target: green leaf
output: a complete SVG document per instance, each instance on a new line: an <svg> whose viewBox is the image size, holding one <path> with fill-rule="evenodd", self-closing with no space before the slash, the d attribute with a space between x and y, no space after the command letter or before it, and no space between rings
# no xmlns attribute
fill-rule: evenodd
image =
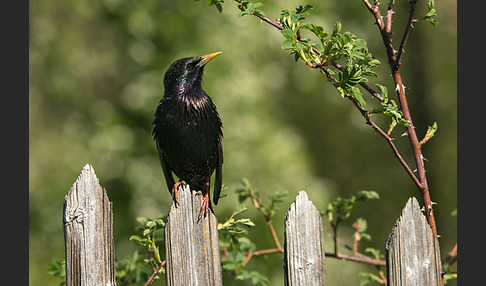
<svg viewBox="0 0 486 286"><path fill-rule="evenodd" d="M143 236L146 236L152 232L151 229L145 229L143 232Z"/></svg>
<svg viewBox="0 0 486 286"><path fill-rule="evenodd" d="M375 86L379 89L381 97L385 100L385 103L388 99L388 91L386 87L382 85L378 84L375 84Z"/></svg>
<svg viewBox="0 0 486 286"><path fill-rule="evenodd" d="M362 49L366 48L367 44L365 40L361 39L357 39L354 43L355 49Z"/></svg>
<svg viewBox="0 0 486 286"><path fill-rule="evenodd" d="M136 220L140 225L145 226L148 220L147 218L143 217L137 217Z"/></svg>
<svg viewBox="0 0 486 286"><path fill-rule="evenodd" d="M352 90L352 95L356 100L361 108L364 109L365 109L366 105L366 103L361 92L360 92L359 88L355 87L353 87Z"/></svg>
<svg viewBox="0 0 486 286"><path fill-rule="evenodd" d="M373 59L368 62L369 65L375 67L373 66L377 66L381 64L381 62L377 59Z"/></svg>
<svg viewBox="0 0 486 286"><path fill-rule="evenodd" d="M457 273L445 273L444 275L443 273L444 284L446 284L450 281L449 280L457 279Z"/></svg>
<svg viewBox="0 0 486 286"><path fill-rule="evenodd" d="M365 201L373 199L378 199L380 198L378 193L374 191L370 190L362 190L357 193L356 198L359 201Z"/></svg>
<svg viewBox="0 0 486 286"><path fill-rule="evenodd" d="M292 49L294 48L292 43L289 39L285 39L282 44L282 48L283 50Z"/></svg>
<svg viewBox="0 0 486 286"><path fill-rule="evenodd" d="M363 286L368 284L374 281L379 282L381 285L381 278L378 276L372 273L367 273L361 272L360 275L361 279L360 282L360 286Z"/></svg>
<svg viewBox="0 0 486 286"><path fill-rule="evenodd" d="M335 35L341 31L342 25L338 20L333 26L333 35Z"/></svg>
<svg viewBox="0 0 486 286"><path fill-rule="evenodd" d="M366 248L365 251L366 253L370 253L375 259L381 259L381 254L379 249L371 248Z"/></svg>
<svg viewBox="0 0 486 286"><path fill-rule="evenodd" d="M355 50L356 49L354 49L350 51L349 55L351 58L355 58L359 59L364 60L365 56L365 54L363 52Z"/></svg>
<svg viewBox="0 0 486 286"><path fill-rule="evenodd" d="M424 137L423 141L426 142L434 136L436 131L437 131L438 127L437 123L435 121L432 126L428 126L428 128L425 136Z"/></svg>
<svg viewBox="0 0 486 286"><path fill-rule="evenodd" d="M131 236L130 236L129 240L133 242L137 243L142 241L142 238L138 236L134 235L133 235Z"/></svg>
<svg viewBox="0 0 486 286"><path fill-rule="evenodd" d="M295 32L289 29L283 29L285 30L281 30L281 32L285 38L291 40L293 42L295 42L297 37Z"/></svg>
<svg viewBox="0 0 486 286"><path fill-rule="evenodd" d="M356 221L356 223L358 227L358 231L361 232L362 232L366 231L367 227L367 222L366 220L362 218L358 218Z"/></svg>
<svg viewBox="0 0 486 286"><path fill-rule="evenodd" d="M345 97L345 93L343 88L339 87L336 87L336 88L343 99Z"/></svg>
<svg viewBox="0 0 486 286"><path fill-rule="evenodd" d="M307 48L308 46L308 45L302 42L296 42L296 48L299 50L303 50Z"/></svg>
<svg viewBox="0 0 486 286"><path fill-rule="evenodd" d="M250 220L252 219L247 218L245 219L240 219L235 221L235 224L237 224L237 223L245 225L251 227L255 226L255 224Z"/></svg>

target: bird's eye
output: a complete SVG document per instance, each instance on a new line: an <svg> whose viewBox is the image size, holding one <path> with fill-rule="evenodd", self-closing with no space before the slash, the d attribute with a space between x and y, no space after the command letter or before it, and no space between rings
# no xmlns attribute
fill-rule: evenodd
<svg viewBox="0 0 486 286"><path fill-rule="evenodd" d="M193 62L189 62L188 64L187 62L186 68L187 70L191 70L194 69L195 65L195 63Z"/></svg>

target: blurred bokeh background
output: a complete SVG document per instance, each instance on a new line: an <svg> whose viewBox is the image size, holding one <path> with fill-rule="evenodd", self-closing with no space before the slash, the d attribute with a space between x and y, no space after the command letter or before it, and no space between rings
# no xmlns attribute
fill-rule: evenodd
<svg viewBox="0 0 486 286"><path fill-rule="evenodd" d="M74 1L46 0L29 2L29 275L30 285L58 285L60 281L47 274L47 265L55 258L64 259L62 215L64 197L85 164L91 164L114 205L114 230L117 261L131 254L137 247L127 239L135 230L137 215L154 218L168 212L171 203L151 136L153 114L163 93L162 76L168 65L178 58L223 51L223 55L213 61L205 68L204 87L216 103L224 125L224 180L227 195L214 210L219 221L224 221L238 204L235 192L242 178L248 178L252 185L265 198L277 190L287 190L289 194L275 218L275 226L282 244L284 214L299 190L305 190L321 212L332 198L350 196L360 190L375 190L382 198L356 207L349 222L339 230L340 239L352 243L352 221L358 217L366 217L372 240L360 243L362 253L367 246L383 250L389 233L408 198L413 195L421 201L419 193L382 138L373 132L349 101L342 99L332 86L316 71L308 68L280 48L283 38L277 30L253 17L237 17L238 10L232 1L225 1L222 14L204 1L124 0ZM436 202L435 212L443 258L456 242L457 221L450 213L456 209L457 182L456 41L456 0L436 1L439 25L435 28L427 22L415 22L404 57L402 71L417 132L421 137L435 120L439 127L435 137L423 147L432 200ZM385 84L392 95L394 90L381 40L373 18L361 1L317 1L275 0L265 1L263 9L271 19L278 17L281 10L308 4L315 6L307 20L330 30L335 21L342 21L343 28L366 40L370 50L383 64L376 70L381 77L371 82ZM359 285L359 272L373 272L375 267L328 258L327 263L328 285ZM272 285L283 285L282 254L253 258L248 267L269 277ZM249 234L260 249L274 247L263 218L253 208L241 215L252 218L257 225ZM394 38L397 46L408 10L407 1L397 1L394 19ZM403 130L398 128L393 134L404 158L413 166L408 140L400 136ZM227 278L224 285L252 285ZM425 3L420 3L417 16L425 13ZM165 285L165 281L158 281L153 285ZM325 246L332 250L331 239ZM378 121L386 129L386 120Z"/></svg>

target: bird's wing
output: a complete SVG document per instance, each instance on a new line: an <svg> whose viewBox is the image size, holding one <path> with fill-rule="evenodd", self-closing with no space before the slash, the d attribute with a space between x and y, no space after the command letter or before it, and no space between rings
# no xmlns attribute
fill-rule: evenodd
<svg viewBox="0 0 486 286"><path fill-rule="evenodd" d="M174 187L175 183L174 179L172 175L172 172L168 166L168 165L165 159L164 153L160 145L159 144L158 140L156 140L156 145L159 156L160 163L162 168L165 179L169 192L172 192L172 188Z"/></svg>
<svg viewBox="0 0 486 286"><path fill-rule="evenodd" d="M223 140L222 136L219 136L218 145L218 162L215 173L215 184L213 194L213 199L215 204L217 205L222 187L222 174L223 154Z"/></svg>

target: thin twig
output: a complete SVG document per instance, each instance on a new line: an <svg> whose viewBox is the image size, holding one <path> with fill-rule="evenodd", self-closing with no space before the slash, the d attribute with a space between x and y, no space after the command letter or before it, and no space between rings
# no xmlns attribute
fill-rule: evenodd
<svg viewBox="0 0 486 286"><path fill-rule="evenodd" d="M151 282L152 283L158 273L165 264L166 262L165 260L160 263L159 264L152 274L148 280L144 285L144 286L148 286Z"/></svg>
<svg viewBox="0 0 486 286"><path fill-rule="evenodd" d="M326 251L325 256L328 257L333 257L339 259L357 262L362 263L379 266L386 266L386 261L384 260L375 259L367 256L351 256L343 254L337 253L327 253Z"/></svg>
<svg viewBox="0 0 486 286"><path fill-rule="evenodd" d="M379 282L382 284L386 285L387 283L387 279L384 274L384 273L380 268L379 271L378 270L381 280Z"/></svg>
<svg viewBox="0 0 486 286"><path fill-rule="evenodd" d="M253 256L257 256L270 254L277 253L284 253L284 249L282 248L274 248L270 249L267 249L243 253L244 256L246 256L246 258L243 263L245 265L250 261Z"/></svg>
<svg viewBox="0 0 486 286"><path fill-rule="evenodd" d="M268 23L269 24L273 26L279 30L284 30L284 27L280 24L266 17L264 17L260 15L253 13L251 14L259 18L263 21Z"/></svg>
<svg viewBox="0 0 486 286"><path fill-rule="evenodd" d="M267 221L267 225L269 228L273 239L275 244L276 248L282 251L283 253L283 248L281 246L275 230L273 226L272 220L268 219Z"/></svg>
<svg viewBox="0 0 486 286"><path fill-rule="evenodd" d="M376 22L380 30L384 30L385 28L385 23L383 22L383 18L381 14L378 6L378 2L376 0L374 6L367 0L363 0L364 3L373 15L375 16Z"/></svg>
<svg viewBox="0 0 486 286"><path fill-rule="evenodd" d="M443 263L441 264L444 265L451 265L457 261L457 242L452 249L448 254Z"/></svg>
<svg viewBox="0 0 486 286"><path fill-rule="evenodd" d="M261 207L262 200L260 196L254 192L252 188L250 186L249 188L249 192L253 203L255 208L259 211L261 212L265 219L271 233L273 240L275 244L276 248L283 251L283 248L282 248L272 222L270 214L267 212L262 210Z"/></svg>
<svg viewBox="0 0 486 286"><path fill-rule="evenodd" d="M374 259L368 256L358 252L355 256L354 254L355 259L347 259L353 256L351 256L344 255L337 252L333 252L335 253L326 253L326 256L337 258L345 260L349 260L357 262L361 262L367 264L368 264L379 266L383 266L387 264L384 260ZM353 247L349 245L345 242L338 238L337 237L334 233L325 228L324 227L324 232L325 232L334 239L333 240L341 245L343 245L347 250L352 251L353 251ZM337 255L335 254L338 253Z"/></svg>
<svg viewBox="0 0 486 286"><path fill-rule="evenodd" d="M410 2L410 6L408 22L403 34L402 38L394 64L395 65L394 69L398 69L401 64L401 60L408 37L410 33L410 29L413 27L412 25L414 18L413 18L415 11L416 4L417 0L412 0L414 1L408 1Z"/></svg>

